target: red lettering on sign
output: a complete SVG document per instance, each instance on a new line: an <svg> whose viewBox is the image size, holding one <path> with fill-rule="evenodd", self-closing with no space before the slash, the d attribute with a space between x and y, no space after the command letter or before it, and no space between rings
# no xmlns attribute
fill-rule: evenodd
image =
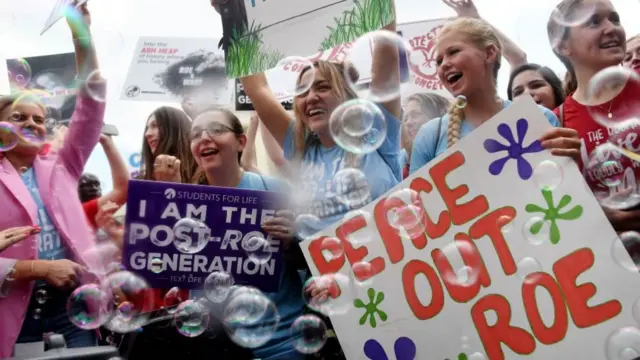
<svg viewBox="0 0 640 360"><path fill-rule="evenodd" d="M402 273L402 281L406 299L410 308L416 317L421 320L428 320L438 315L442 310L444 306L444 293L439 279L434 269L426 263L419 260L410 260L404 267ZM424 275L429 283L431 291L431 302L427 305L423 305L417 294L415 284L415 280L418 274Z"/></svg>
<svg viewBox="0 0 640 360"><path fill-rule="evenodd" d="M556 281L551 275L544 272L535 272L527 276L523 284L522 291L522 295L525 311L535 337L542 343L546 345L550 345L561 341L566 335L568 328L568 316L562 292ZM551 326L547 327L541 316L536 298L536 289L539 285L548 292L552 299L554 311L553 322Z"/></svg>
<svg viewBox="0 0 640 360"><path fill-rule="evenodd" d="M473 306L471 310L471 317L482 342L488 358L494 360L502 360L505 358L502 348L502 343L514 352L521 355L527 355L534 352L536 345L535 340L532 335L522 328L510 325L512 315L511 306L506 298L500 295L494 294L490 294L481 298ZM495 312L497 319L495 324L490 326L487 322L485 313L492 310Z"/></svg>
<svg viewBox="0 0 640 360"><path fill-rule="evenodd" d="M594 265L594 255L591 249L587 248L583 248L572 253L555 262L553 266L553 271L563 292L573 321L577 327L582 328L593 326L606 321L620 314L622 307L619 301L615 300L607 301L601 304L590 307L587 303L596 293L596 286L592 283L584 283L578 286L576 282L579 276Z"/></svg>

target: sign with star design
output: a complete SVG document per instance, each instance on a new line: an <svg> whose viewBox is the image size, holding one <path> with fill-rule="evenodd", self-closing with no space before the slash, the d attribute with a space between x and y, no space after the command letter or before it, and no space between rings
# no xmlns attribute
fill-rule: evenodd
<svg viewBox="0 0 640 360"><path fill-rule="evenodd" d="M343 220L306 239L301 246L314 277L310 281L323 295L309 300L310 307L329 316L348 360L481 359L499 360L508 359L617 358L627 351L640 352L640 330L636 314L640 301L636 290L640 285L640 277L634 263L585 182L575 162L569 158L552 155L539 140L545 132L552 129L548 119L530 97L519 99L381 197L364 207L345 216Z"/></svg>

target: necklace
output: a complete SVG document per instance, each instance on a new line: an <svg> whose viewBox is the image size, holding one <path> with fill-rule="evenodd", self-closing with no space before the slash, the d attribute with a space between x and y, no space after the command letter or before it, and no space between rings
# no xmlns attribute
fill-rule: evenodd
<svg viewBox="0 0 640 360"><path fill-rule="evenodd" d="M611 109L612 111L613 100L614 100L613 98L610 102L608 109L608 110L603 107L602 105L598 105L598 107L607 112L607 115L608 119L612 119L613 115Z"/></svg>

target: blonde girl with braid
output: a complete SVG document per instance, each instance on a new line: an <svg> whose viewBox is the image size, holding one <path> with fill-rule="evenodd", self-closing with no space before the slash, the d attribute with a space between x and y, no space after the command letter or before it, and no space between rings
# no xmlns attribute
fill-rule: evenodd
<svg viewBox="0 0 640 360"><path fill-rule="evenodd" d="M497 77L501 65L502 45L492 26L482 20L470 18L459 18L445 26L438 35L436 42L438 76L443 85L455 98L446 115L428 122L419 131L413 144L410 169L411 174L416 171L460 140L474 129L509 106L511 102L498 96L497 91ZM543 147L551 149L553 155L578 157L580 144L575 131L569 129L555 128L546 133L541 139ZM540 110L544 113L551 125L558 127L558 118L549 110L540 105Z"/></svg>

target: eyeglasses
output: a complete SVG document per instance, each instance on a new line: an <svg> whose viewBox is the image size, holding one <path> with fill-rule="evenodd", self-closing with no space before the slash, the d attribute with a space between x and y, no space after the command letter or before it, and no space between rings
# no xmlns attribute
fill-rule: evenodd
<svg viewBox="0 0 640 360"><path fill-rule="evenodd" d="M213 122L203 127L198 126L193 128L192 129L189 135L191 141L201 138L202 134L205 132L212 137L218 137L228 133L236 133L236 131L230 127L217 122Z"/></svg>
<svg viewBox="0 0 640 360"><path fill-rule="evenodd" d="M45 123L45 121L44 117L36 115L31 115L18 112L13 112L9 117L8 121L17 122L24 122L28 121L29 118L32 118L35 123L41 125Z"/></svg>

